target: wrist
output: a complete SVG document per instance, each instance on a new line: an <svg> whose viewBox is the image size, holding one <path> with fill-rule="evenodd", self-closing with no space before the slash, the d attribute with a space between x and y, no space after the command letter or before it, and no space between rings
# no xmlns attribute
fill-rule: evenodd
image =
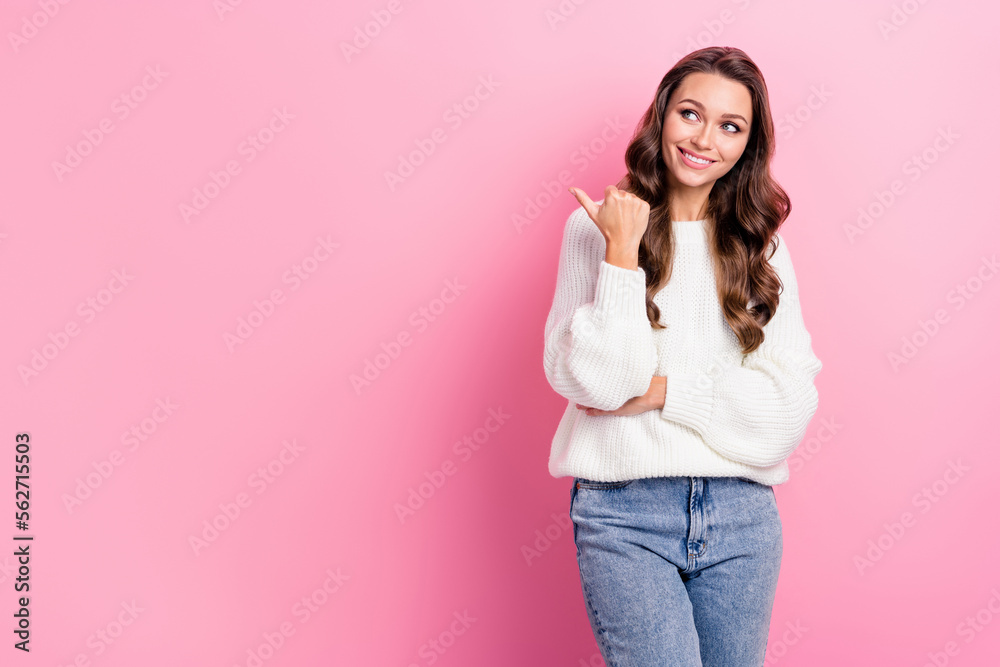
<svg viewBox="0 0 1000 667"><path fill-rule="evenodd" d="M610 264L623 268L631 270L638 270L638 247L633 248L625 246L609 245L606 251L605 261Z"/></svg>
<svg viewBox="0 0 1000 667"><path fill-rule="evenodd" d="M667 380L666 376L653 376L647 395L649 399L650 409L662 410L665 405Z"/></svg>

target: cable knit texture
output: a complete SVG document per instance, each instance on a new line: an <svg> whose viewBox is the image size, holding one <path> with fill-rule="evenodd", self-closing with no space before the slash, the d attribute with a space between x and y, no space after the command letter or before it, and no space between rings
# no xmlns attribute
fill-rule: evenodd
<svg viewBox="0 0 1000 667"><path fill-rule="evenodd" d="M745 356L718 303L705 220L672 222L675 238L673 275L667 285L654 297L666 329L654 330L645 316L645 271L620 268L605 261L606 242L581 205L569 217L564 232L554 299L544 332L544 370L550 386L569 401L551 443L549 471L553 477L574 476L603 482L662 476L738 476L771 486L786 482L790 473L786 460L802 440L819 403L814 380L823 365L813 352L800 309L797 284L787 245L778 233L778 248L769 261L784 284L776 314L764 328L764 343ZM653 376L667 376L665 407L630 416L587 416L576 404L611 411L647 391Z"/></svg>

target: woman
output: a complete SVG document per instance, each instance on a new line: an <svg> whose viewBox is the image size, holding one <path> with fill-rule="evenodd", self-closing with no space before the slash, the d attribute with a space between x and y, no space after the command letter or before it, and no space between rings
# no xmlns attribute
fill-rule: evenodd
<svg viewBox="0 0 1000 667"><path fill-rule="evenodd" d="M581 205L569 217L564 234L553 306L545 326L544 367L550 386L570 401L553 438L548 470L554 477L573 476L570 507L583 591L591 625L607 665L758 667L763 663L782 550L781 523L772 486L788 480L787 458L802 440L819 402L814 380L821 368L802 318L797 284L787 246L777 231L790 212L789 198L769 174L775 134L762 73L741 49L714 46L684 56L664 77L625 154L628 173L617 186L608 186L599 205L577 188L569 188Z"/></svg>

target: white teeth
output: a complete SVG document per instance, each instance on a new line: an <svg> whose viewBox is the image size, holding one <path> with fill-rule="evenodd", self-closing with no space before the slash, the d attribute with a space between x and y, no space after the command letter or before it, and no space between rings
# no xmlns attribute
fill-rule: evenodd
<svg viewBox="0 0 1000 667"><path fill-rule="evenodd" d="M690 160L699 164L708 164L712 162L711 160L707 160L696 157L687 152L682 149L682 153Z"/></svg>

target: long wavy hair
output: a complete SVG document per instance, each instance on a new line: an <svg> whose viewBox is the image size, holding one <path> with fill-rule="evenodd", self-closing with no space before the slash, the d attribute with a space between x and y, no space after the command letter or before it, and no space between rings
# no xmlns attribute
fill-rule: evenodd
<svg viewBox="0 0 1000 667"><path fill-rule="evenodd" d="M647 315L654 329L667 328L659 322L660 310L652 299L669 280L672 273L674 242L669 212L671 196L662 149L663 122L671 94L687 75L696 72L717 74L744 85L750 93L753 113L749 137L744 151L737 163L712 186L707 205L709 246L714 261L718 299L726 319L746 354L758 348L764 340L763 326L769 322L776 310L783 287L777 274L767 261L777 249L777 230L790 213L791 205L787 194L770 175L770 163L774 150L774 129L766 85L759 69L743 51L737 48L716 46L692 52L677 62L661 80L652 103L637 127L625 153L627 173L616 187L634 194L650 205L649 223L640 244L638 257L647 277L646 301Z"/></svg>

